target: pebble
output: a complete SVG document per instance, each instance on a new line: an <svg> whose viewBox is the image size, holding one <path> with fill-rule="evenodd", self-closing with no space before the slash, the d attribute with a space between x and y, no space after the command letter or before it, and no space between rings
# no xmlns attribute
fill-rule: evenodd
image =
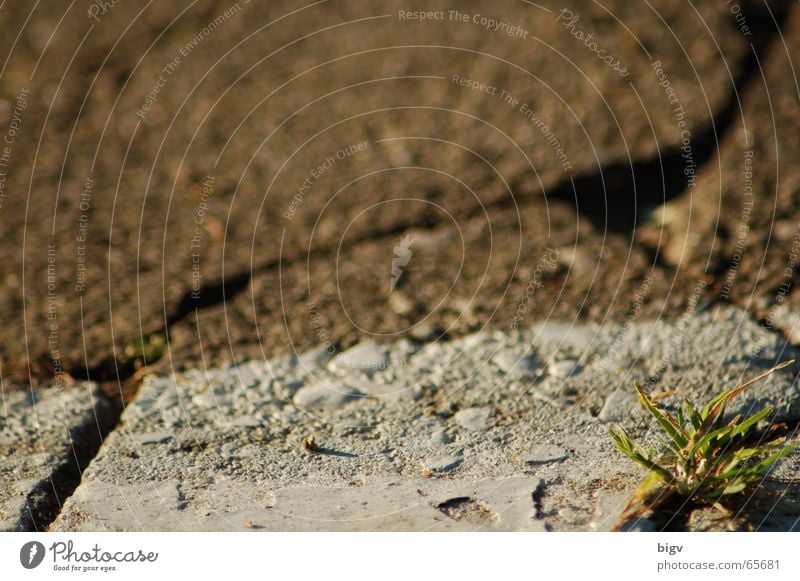
<svg viewBox="0 0 800 581"><path fill-rule="evenodd" d="M342 383L319 383L301 388L295 395L293 399L296 405L302 408L335 408L345 404L362 395L359 391Z"/></svg>
<svg viewBox="0 0 800 581"><path fill-rule="evenodd" d="M386 399L393 401L413 399L413 394L411 389L399 384L386 381L368 381L351 380L352 387L362 394Z"/></svg>
<svg viewBox="0 0 800 581"><path fill-rule="evenodd" d="M482 408L468 408L460 411L455 414L454 418L457 424L466 429L472 431L484 431L489 427L491 418L493 412L491 408L484 407Z"/></svg>
<svg viewBox="0 0 800 581"><path fill-rule="evenodd" d="M559 263L570 270L570 276L585 276L589 275L596 269L598 261L597 257L592 256L589 252L582 248L574 246L565 247L559 248Z"/></svg>
<svg viewBox="0 0 800 581"><path fill-rule="evenodd" d="M522 460L528 464L544 464L562 461L568 457L568 452L563 448L559 446L546 444L536 446L522 456Z"/></svg>
<svg viewBox="0 0 800 581"><path fill-rule="evenodd" d="M463 461L461 458L449 455L444 455L426 459L423 463L423 470L431 472L429 473L439 474L452 471L460 466Z"/></svg>
<svg viewBox="0 0 800 581"><path fill-rule="evenodd" d="M467 352L480 348L494 340L488 333L481 331L465 338L460 342L460 350Z"/></svg>
<svg viewBox="0 0 800 581"><path fill-rule="evenodd" d="M579 373L583 369L578 362L574 360L569 359L567 360L555 361L550 363L548 367L548 372L551 376L563 379Z"/></svg>
<svg viewBox="0 0 800 581"><path fill-rule="evenodd" d="M421 323L414 326L410 331L411 338L420 342L428 342L438 338L444 333L443 329L437 325L429 323Z"/></svg>
<svg viewBox="0 0 800 581"><path fill-rule="evenodd" d="M431 447L437 447L449 444L452 440L447 434L444 428L439 428L432 433L428 440L428 445Z"/></svg>
<svg viewBox="0 0 800 581"><path fill-rule="evenodd" d="M373 341L365 341L336 356L331 363L334 367L341 369L374 370L386 369L389 361L386 352Z"/></svg>
<svg viewBox="0 0 800 581"><path fill-rule="evenodd" d="M328 347L323 346L307 351L294 357L294 366L302 373L309 373L324 368L331 357Z"/></svg>
<svg viewBox="0 0 800 581"><path fill-rule="evenodd" d="M180 399L177 389L173 387L166 390L158 397L157 401L157 405L162 408L166 408L171 407L179 403Z"/></svg>
<svg viewBox="0 0 800 581"><path fill-rule="evenodd" d="M261 427L262 424L263 423L254 418L247 417L243 417L233 421L232 425L236 427L240 427L250 429Z"/></svg>
<svg viewBox="0 0 800 581"><path fill-rule="evenodd" d="M598 419L602 422L620 421L628 414L633 403L633 399L632 395L621 390L617 390L607 397L601 410L598 415Z"/></svg>
<svg viewBox="0 0 800 581"><path fill-rule="evenodd" d="M525 356L519 357L509 352L499 352L492 360L497 367L507 375L519 376L529 378L533 378L537 375L538 367L537 362L533 356Z"/></svg>
<svg viewBox="0 0 800 581"><path fill-rule="evenodd" d="M163 432L146 432L148 433L132 434L131 437L134 441L144 445L150 445L166 443L173 439L173 435Z"/></svg>
<svg viewBox="0 0 800 581"><path fill-rule="evenodd" d="M394 290L389 297L389 304L392 310L399 315L408 315L412 313L415 307L413 302L403 293L400 291Z"/></svg>
<svg viewBox="0 0 800 581"><path fill-rule="evenodd" d="M424 350L413 356L411 361L415 369L428 371L435 368L438 360L433 354L428 353Z"/></svg>
<svg viewBox="0 0 800 581"><path fill-rule="evenodd" d="M193 403L199 406L204 407L214 407L218 406L220 402L220 398L211 391L204 391L193 396L192 399Z"/></svg>

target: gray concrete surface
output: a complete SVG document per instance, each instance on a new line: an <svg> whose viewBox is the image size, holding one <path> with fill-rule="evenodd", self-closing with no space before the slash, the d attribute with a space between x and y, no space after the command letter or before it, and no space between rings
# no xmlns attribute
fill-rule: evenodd
<svg viewBox="0 0 800 581"><path fill-rule="evenodd" d="M92 438L92 433L101 430L110 405L96 398L94 384L84 383L61 390L50 388L19 391L0 390L0 506L0 531L22 530L36 520L36 513L50 508L41 505L54 479L60 482L74 473L84 451L86 442Z"/></svg>
<svg viewBox="0 0 800 581"><path fill-rule="evenodd" d="M328 362L321 352L147 379L137 399L127 407L122 426L111 435L51 528L62 530L608 530L644 473L614 450L606 430L617 421L643 441L655 444L655 427L634 403L632 381L646 382L650 391L677 390L674 402L686 397L698 402L798 354L780 335L766 331L736 307L689 314L677 321L585 326L547 323L514 333L480 333L460 340L422 344L407 341L361 346ZM722 523L715 515L693 514L688 526L696 530L751 527L789 530L798 494L791 481L799 459L790 457L750 505L760 510L766 496L773 501L761 517L743 513ZM734 407L745 412L770 402L784 420L800 419L800 392L795 381L797 365L753 386Z"/></svg>

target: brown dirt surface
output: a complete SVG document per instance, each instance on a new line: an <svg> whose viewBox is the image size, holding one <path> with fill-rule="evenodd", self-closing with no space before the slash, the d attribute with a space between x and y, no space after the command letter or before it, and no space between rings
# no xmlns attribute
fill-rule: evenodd
<svg viewBox="0 0 800 581"><path fill-rule="evenodd" d="M124 0L95 15L54 1L0 8L3 29L19 32L0 38L0 133L14 132L1 178L0 231L5 250L0 266L0 353L3 376L13 383L53 378L129 379L145 363L169 369L301 351L330 343L346 346L365 338L454 336L482 328L514 328L549 318L595 320L673 317L717 299L735 250L742 207L742 126L753 140L756 204L730 299L749 307L750 295L772 296L794 232L797 89L791 58L798 61L798 10L785 18L787 3L742 3L749 30L743 31L725 3L628 2L624 1L551 3L465 1L440 3L441 18L419 21L406 14L426 9L424 2L224 2L204 0L147 7ZM694 186L681 148L689 138ZM402 272L392 289L393 262Z"/></svg>

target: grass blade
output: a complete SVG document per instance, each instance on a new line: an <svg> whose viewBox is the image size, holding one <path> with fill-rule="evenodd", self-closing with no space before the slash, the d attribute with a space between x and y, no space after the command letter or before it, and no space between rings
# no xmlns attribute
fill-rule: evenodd
<svg viewBox="0 0 800 581"><path fill-rule="evenodd" d="M678 424L675 419L666 412L655 405L639 384L634 384L640 402L669 435L675 444L681 447L686 445L689 439L689 435Z"/></svg>

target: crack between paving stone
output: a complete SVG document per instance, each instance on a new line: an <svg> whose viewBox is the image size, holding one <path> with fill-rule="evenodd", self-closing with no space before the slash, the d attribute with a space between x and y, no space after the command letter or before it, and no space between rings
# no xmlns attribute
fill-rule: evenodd
<svg viewBox="0 0 800 581"><path fill-rule="evenodd" d="M87 414L82 421L70 430L70 454L54 467L49 477L39 482L27 495L24 509L16 530L26 532L45 532L59 515L64 504L80 485L84 471L97 455L107 436L117 428L123 407L120 402L98 393L92 411Z"/></svg>

